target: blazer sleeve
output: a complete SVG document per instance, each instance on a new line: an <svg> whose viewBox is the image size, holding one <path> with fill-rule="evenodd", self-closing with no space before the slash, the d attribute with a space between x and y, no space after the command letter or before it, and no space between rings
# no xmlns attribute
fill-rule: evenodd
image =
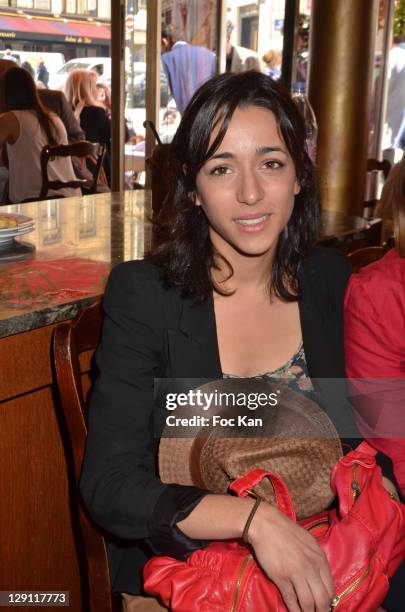
<svg viewBox="0 0 405 612"><path fill-rule="evenodd" d="M105 318L103 326L101 343L95 356L99 372L92 394L89 408L88 437L80 486L82 496L94 520L113 535L129 540L149 538L151 542L168 542L168 548L161 552L180 553L186 548L199 548L201 544L188 539L175 525L190 512L206 493L200 489L172 484L163 484L156 474L156 446L153 434L153 396L154 378L163 375L161 370L164 332L164 309L163 290L158 279L152 276L141 261L118 265L111 273L106 290L104 301Z"/></svg>
<svg viewBox="0 0 405 612"><path fill-rule="evenodd" d="M405 325L402 299L396 294L394 285L390 284L389 291L385 292L382 286L376 286L373 280L369 281L360 274L352 276L345 299L345 346L346 368L348 378L353 379L351 384L357 395L353 402L360 416L359 425L364 436L372 439L373 445L392 460L395 477L403 495L405 495L405 439L397 437L401 429L404 433L403 413L405 381L401 380L405 378ZM363 382L357 379L369 379Z"/></svg>

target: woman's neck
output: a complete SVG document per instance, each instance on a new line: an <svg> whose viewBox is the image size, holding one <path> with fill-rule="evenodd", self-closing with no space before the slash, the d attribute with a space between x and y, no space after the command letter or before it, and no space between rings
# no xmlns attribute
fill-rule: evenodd
<svg viewBox="0 0 405 612"><path fill-rule="evenodd" d="M274 257L275 248L265 254L256 256L247 256L229 248L216 248L217 252L221 254L229 263L232 267L233 271L232 277L227 280L229 274L229 268L220 256L217 256L216 261L219 269L213 269L213 280L222 288L226 291L257 289L262 289L268 291Z"/></svg>

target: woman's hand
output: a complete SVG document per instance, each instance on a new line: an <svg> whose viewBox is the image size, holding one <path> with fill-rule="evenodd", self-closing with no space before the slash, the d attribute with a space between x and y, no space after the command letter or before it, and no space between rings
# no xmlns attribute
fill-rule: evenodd
<svg viewBox="0 0 405 612"><path fill-rule="evenodd" d="M81 113L85 105L83 101L79 101L76 106L74 110L74 114L77 120L78 119L79 121Z"/></svg>
<svg viewBox="0 0 405 612"><path fill-rule="evenodd" d="M259 563L268 576L278 587L289 612L328 612L331 602L335 595L335 589L329 565L326 556L314 538L304 529L288 518L275 507L262 503L253 520L249 530L249 539Z"/></svg>
<svg viewBox="0 0 405 612"><path fill-rule="evenodd" d="M384 476L382 478L382 483L384 487L391 497L399 501L399 495L397 490L393 482Z"/></svg>

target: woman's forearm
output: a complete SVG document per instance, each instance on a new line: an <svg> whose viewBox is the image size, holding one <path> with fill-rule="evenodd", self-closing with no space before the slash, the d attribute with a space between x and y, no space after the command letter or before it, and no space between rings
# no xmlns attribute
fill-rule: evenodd
<svg viewBox="0 0 405 612"><path fill-rule="evenodd" d="M256 559L263 570L278 587L288 610L293 611L314 609L327 610L335 594L335 589L330 569L325 554L311 534L286 516L274 506L264 502L257 509L250 524L247 537L254 551ZM188 516L176 525L189 537L203 540L237 538L241 537L254 504L253 499L244 499L218 495L206 495ZM302 606L298 609L297 601Z"/></svg>
<svg viewBox="0 0 405 612"><path fill-rule="evenodd" d="M188 516L177 524L181 531L190 538L202 540L240 538L251 510L254 504L254 500L250 498L240 498L224 495L206 495L198 504Z"/></svg>

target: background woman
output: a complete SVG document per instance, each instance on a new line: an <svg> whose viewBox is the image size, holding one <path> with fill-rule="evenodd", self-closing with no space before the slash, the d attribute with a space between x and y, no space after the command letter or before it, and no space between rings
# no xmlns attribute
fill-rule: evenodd
<svg viewBox="0 0 405 612"><path fill-rule="evenodd" d="M111 142L111 122L103 105L98 99L97 82L98 76L96 72L81 69L77 69L70 72L65 85L65 95L72 106L76 115L85 134L86 140L106 145L107 150L104 160L104 168L109 185L110 183L110 164Z"/></svg>
<svg viewBox="0 0 405 612"><path fill-rule="evenodd" d="M97 99L101 104L105 110L109 119L111 119L111 93L110 89L107 84L99 81L96 85L97 95Z"/></svg>
<svg viewBox="0 0 405 612"><path fill-rule="evenodd" d="M343 377L342 308L344 291L350 271L346 258L331 250L313 249L318 229L318 207L313 168L305 148L305 130L301 116L284 88L258 72L215 76L196 93L186 109L172 145L176 176L174 213L162 235L163 242L150 260L120 264L111 274L104 299L105 321L97 361L100 373L92 395L89 417L89 435L81 485L82 494L95 520L116 537L127 540L126 548L112 544L110 560L113 589L138 594L141 586L134 567L141 568L151 548L155 553L181 557L204 545L204 540L240 538L254 501L209 493L195 487L161 483L156 472L156 440L153 436L154 423L165 417L163 408L153 403L154 378L221 378L225 373L243 377L271 374L283 367L292 372L299 355L299 376ZM249 539L261 568L278 585L289 611L328 610L335 591L327 559L313 537L270 504L261 504L249 528ZM126 597L127 610L144 609L145 601Z"/></svg>
<svg viewBox="0 0 405 612"><path fill-rule="evenodd" d="M280 50L276 49L271 49L263 55L262 59L265 65L264 73L276 80L281 77L281 71L282 55Z"/></svg>
<svg viewBox="0 0 405 612"><path fill-rule="evenodd" d="M351 277L345 299L345 348L347 376L352 379L352 388L357 391L354 403L359 412L358 422L361 433L380 451L392 461L394 473L392 477L404 501L405 495L405 421L403 415L405 395L405 184L405 157L392 169L383 189L381 201L376 214L384 219L385 232L394 236L395 246L380 260L362 269ZM391 589L385 604L388 611L402 610L404 605L405 564L403 563L391 582ZM364 382L355 379L369 379ZM393 379L402 379L398 383Z"/></svg>
<svg viewBox="0 0 405 612"><path fill-rule="evenodd" d="M40 102L34 80L26 70L16 67L12 67L6 71L2 77L0 85L2 96L2 108L3 112L0 116L0 147L6 142L9 170L9 192L8 197L11 202L21 202L27 199L38 199L42 184L40 158L42 149L47 144L68 144L66 129L58 116L52 113ZM70 158L57 158L50 161L48 165L48 175L51 180L58 180L67 181L76 179ZM65 188L55 191L49 190L50 195L64 196L81 195L80 189Z"/></svg>
<svg viewBox="0 0 405 612"><path fill-rule="evenodd" d="M378 213L384 220L385 228L394 233L395 248L391 249L382 259L364 268L351 278L345 301L345 343L347 374L349 378L386 379L405 379L405 155L401 162L393 168L384 186ZM381 438L372 442L392 459L396 478L403 495L405 496L405 427L403 415L403 409L405 397L405 384L399 387L390 382L383 395L379 395L377 404L371 397L364 404L362 428L365 434L376 438L376 433L380 432Z"/></svg>

